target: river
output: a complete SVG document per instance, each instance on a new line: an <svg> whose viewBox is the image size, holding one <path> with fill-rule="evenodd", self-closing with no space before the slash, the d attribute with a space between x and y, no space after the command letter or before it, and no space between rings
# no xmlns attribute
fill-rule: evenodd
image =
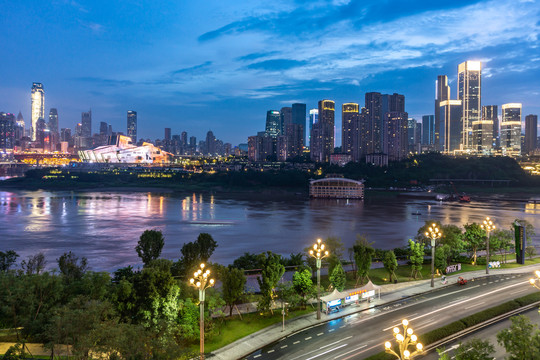
<svg viewBox="0 0 540 360"><path fill-rule="evenodd" d="M430 200L418 200L395 197L368 197L363 201L329 200L313 200L297 197L273 200L262 200L254 196L195 194L187 195L153 192L68 192L22 191L0 191L0 251L15 250L20 256L19 261L40 251L45 254L49 268L56 267L56 259L65 252L70 251L88 258L91 269L98 271L111 271L128 265L141 266L134 249L141 234L145 229L159 229L164 233L165 241L162 257L174 260L180 258L180 248L185 242L194 241L201 232L210 233L219 245L210 261L228 264L245 252L271 251L284 255L301 252L319 238L333 236L341 238L346 248L352 247L358 234L366 234L375 247L386 249L405 246L408 239L414 237L426 220L438 220L445 224L463 225L469 222L479 222L487 216L491 217L498 228L509 228L516 217L531 222L540 234L540 204L499 200L467 203L442 203ZM536 247L540 246L540 235L535 235L533 242Z"/></svg>

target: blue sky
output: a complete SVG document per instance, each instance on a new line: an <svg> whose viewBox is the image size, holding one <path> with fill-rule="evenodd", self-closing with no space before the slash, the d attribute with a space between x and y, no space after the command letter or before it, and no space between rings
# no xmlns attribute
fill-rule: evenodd
<svg viewBox="0 0 540 360"><path fill-rule="evenodd" d="M438 74L448 74L453 98L457 92L455 82L458 63L467 60L482 60L483 66L483 105L523 102L523 114L540 114L540 2L535 0L451 1L320 0L272 1L253 0L141 1L0 0L1 17L0 111L22 113L28 125L30 118L30 89L33 82L43 82L46 94L46 113L50 107L58 108L60 127L74 127L80 120L80 112L92 109L95 132L100 121L107 121L117 131L126 131L126 110L138 111L140 138L163 138L164 127L171 127L174 135L184 131L200 139L211 129L218 138L236 145L264 128L266 110L277 109L295 102L305 102L309 108L315 108L319 99L334 99L338 108L345 102L364 103L364 93L370 91L405 94L408 115L419 120L423 114L433 114L435 81ZM342 112L336 111L338 146Z"/></svg>

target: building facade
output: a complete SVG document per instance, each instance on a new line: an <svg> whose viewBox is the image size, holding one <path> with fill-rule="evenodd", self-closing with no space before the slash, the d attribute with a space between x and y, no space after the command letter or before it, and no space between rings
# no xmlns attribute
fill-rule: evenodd
<svg viewBox="0 0 540 360"><path fill-rule="evenodd" d="M473 139L473 124L478 123L481 119L481 62L477 61L467 61L458 65L458 100L462 100L462 124L463 126L462 133L461 147L463 151L479 152L479 144L481 141Z"/></svg>
<svg viewBox="0 0 540 360"><path fill-rule="evenodd" d="M535 151L537 147L537 136L538 116L531 114L525 117L525 134L523 154L532 155Z"/></svg>
<svg viewBox="0 0 540 360"><path fill-rule="evenodd" d="M349 155L353 158L353 161L359 161L358 156L360 144L360 135L359 130L360 121L359 104L355 103L346 103L342 105L342 153Z"/></svg>
<svg viewBox="0 0 540 360"><path fill-rule="evenodd" d="M440 132L444 130L445 126L441 117L440 106L441 108L441 102L450 100L450 87L448 84L448 79L446 75L438 75L436 83L435 106L434 124L435 128L434 142L436 150L440 151L444 151L445 144L440 138Z"/></svg>
<svg viewBox="0 0 540 360"><path fill-rule="evenodd" d="M0 112L0 152L9 149L13 149L15 144L15 128L16 124L15 115L10 113Z"/></svg>
<svg viewBox="0 0 540 360"><path fill-rule="evenodd" d="M462 129L463 131L462 118L462 111L463 109L461 100L446 100L440 102L440 123L442 127L439 131L439 140L442 147L442 151L448 154L452 154L461 151Z"/></svg>
<svg viewBox="0 0 540 360"><path fill-rule="evenodd" d="M276 137L281 134L280 133L280 129L281 115L279 111L275 110L269 110L267 111L265 132L270 136L275 138Z"/></svg>
<svg viewBox="0 0 540 360"><path fill-rule="evenodd" d="M498 109L498 105L487 105L482 107L482 120L488 123L488 124L492 124L492 133L491 148L500 148L499 139L499 128Z"/></svg>
<svg viewBox="0 0 540 360"><path fill-rule="evenodd" d="M322 100L318 102L318 107L319 119L317 123L313 125L312 138L311 140L313 143L311 147L311 159L316 162L329 162L330 156L334 150L334 128L335 106L335 102L331 100Z"/></svg>
<svg viewBox="0 0 540 360"><path fill-rule="evenodd" d="M137 112L132 110L128 110L127 113L127 136L129 136L132 140L133 144L137 144Z"/></svg>
<svg viewBox="0 0 540 360"><path fill-rule="evenodd" d="M42 83L33 83L31 91L31 141L37 141L36 137L37 123L40 118L44 119L45 108L44 99L44 89Z"/></svg>
<svg viewBox="0 0 540 360"><path fill-rule="evenodd" d="M504 155L515 157L521 155L521 117L522 103L509 103L502 105L502 117L500 135L501 150L502 149Z"/></svg>
<svg viewBox="0 0 540 360"><path fill-rule="evenodd" d="M424 145L435 145L435 116L433 115L423 115L422 118L422 138L421 143ZM440 118L440 112L439 114L439 120ZM440 103L439 106L440 108Z"/></svg>

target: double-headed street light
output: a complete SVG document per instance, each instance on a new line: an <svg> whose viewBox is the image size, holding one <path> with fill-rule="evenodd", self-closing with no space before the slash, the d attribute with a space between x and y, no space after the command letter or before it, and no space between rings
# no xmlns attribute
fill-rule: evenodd
<svg viewBox="0 0 540 360"><path fill-rule="evenodd" d="M200 269L194 273L194 278L189 279L190 285L191 285L199 289L200 313L200 359L203 360L204 358L204 312L205 290L209 287L213 286L215 281L214 279L210 279L210 270L204 271L205 263L200 263Z"/></svg>
<svg viewBox="0 0 540 360"><path fill-rule="evenodd" d="M490 236L490 232L495 229L495 226L488 216L486 219L482 222L484 223L480 225L482 229L486 231L487 235L486 246L486 274L489 274L489 250Z"/></svg>
<svg viewBox="0 0 540 360"><path fill-rule="evenodd" d="M424 233L426 237L430 238L431 242L431 248L432 252L431 261L431 287L434 287L434 267L435 249L436 239L439 239L442 235L440 231L440 230L434 222L428 229L428 231Z"/></svg>
<svg viewBox="0 0 540 360"><path fill-rule="evenodd" d="M317 320L321 319L320 306L320 276L321 260L329 255L329 251L325 250L325 245L323 244L321 239L317 239L317 243L313 245L313 249L309 251L310 256L314 257L316 259L317 277Z"/></svg>
<svg viewBox="0 0 540 360"><path fill-rule="evenodd" d="M394 327L393 334L398 344L399 350L399 354L392 349L392 345L390 341L385 342L385 352L391 354L395 356L400 360L405 360L412 359L416 356L423 352L423 346L421 343L417 343L417 336L413 334L412 328L408 328L408 322L405 318L403 321L402 319L403 330L403 334L400 333L400 329L398 327ZM408 347L416 345L416 349L411 353Z"/></svg>

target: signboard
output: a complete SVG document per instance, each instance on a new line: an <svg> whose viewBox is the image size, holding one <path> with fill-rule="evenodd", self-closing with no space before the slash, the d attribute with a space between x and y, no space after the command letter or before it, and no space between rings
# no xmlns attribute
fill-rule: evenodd
<svg viewBox="0 0 540 360"><path fill-rule="evenodd" d="M363 300L365 298L374 297L375 295L375 290L369 290L371 291L367 291L363 293L362 292L362 296Z"/></svg>
<svg viewBox="0 0 540 360"><path fill-rule="evenodd" d="M519 264L525 264L525 252L524 254L526 243L526 234L525 227L520 224L516 222L514 223L515 235L515 242L516 262Z"/></svg>
<svg viewBox="0 0 540 360"><path fill-rule="evenodd" d="M461 265L460 263L458 264L451 265L446 268L446 274L452 273L453 272L460 271L461 269Z"/></svg>
<svg viewBox="0 0 540 360"><path fill-rule="evenodd" d="M357 293L356 295L348 296L345 298L345 303L348 303L357 301L359 297Z"/></svg>
<svg viewBox="0 0 540 360"><path fill-rule="evenodd" d="M341 305L341 299L337 299L335 300L329 301L327 304L328 307L338 306Z"/></svg>

